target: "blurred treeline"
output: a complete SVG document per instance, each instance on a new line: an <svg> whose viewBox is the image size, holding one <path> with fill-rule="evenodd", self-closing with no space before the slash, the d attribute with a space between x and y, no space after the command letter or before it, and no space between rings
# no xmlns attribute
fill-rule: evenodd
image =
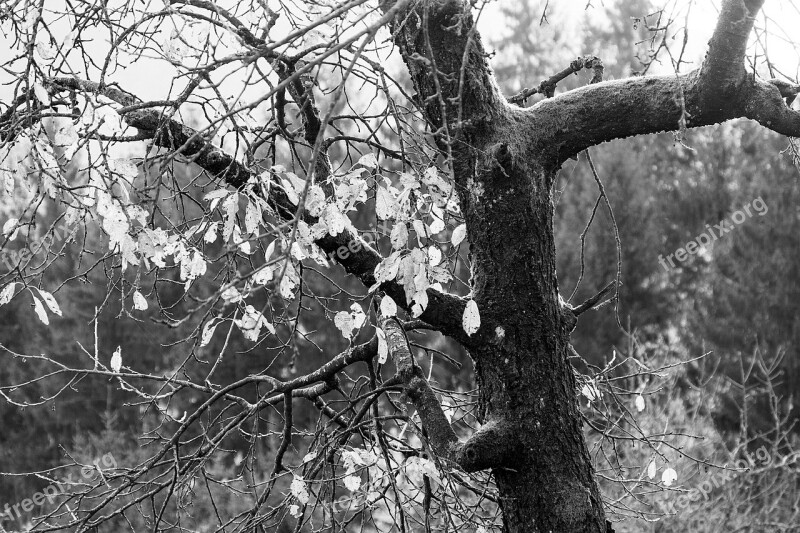
<svg viewBox="0 0 800 533"><path fill-rule="evenodd" d="M622 250L619 324L612 304L582 315L572 338L576 351L585 361L580 370L603 366L614 357L634 356L651 365L693 358L711 352L699 362L689 364L671 384L657 410L657 396L647 397L649 408L638 414L642 427L664 429L666 413L680 418L678 428L714 439L709 453L755 448L767 441L773 454L789 448L796 412L776 426L774 413L787 414L800 393L800 187L788 140L751 123L741 121L695 131L627 139L592 148L591 154L616 216ZM183 364L187 344L173 344L189 335L195 323L166 326L171 317L182 317L187 308L176 269L163 269L156 279L139 279L151 308L133 317L120 310L120 272L102 264L56 292L64 314L45 327L35 319L25 295L0 308L0 340L17 354L47 354L70 365L91 365L78 343L91 352L94 348L93 318L96 307L106 306L99 320L99 353L106 357L120 344L126 364L143 371L165 373ZM31 472L62 463L66 452L89 462L111 451L117 463L140 462L145 431L176 429L174 422L160 428L161 414L109 380L85 378L49 400L64 384L64 379L43 380L25 389L25 400L38 406L23 407L0 400L0 472ZM558 6L551 3L547 24L540 26L543 3L507 3L506 35L487 46L497 52L492 61L504 93L512 94L564 68L578 54L613 50L616 55L603 57L607 78L628 76L642 69L640 58L647 48L647 29L634 21L651 11L648 0L605 2L608 15L594 22L587 14L584 30L576 35L559 31ZM287 348L266 342L255 347L234 330L214 381L218 383L260 371L283 378L311 371L348 345L319 304L310 299L295 345ZM584 156L565 165L556 184L558 271L562 296L569 298L581 272L581 237L598 198L598 188ZM583 279L571 303L578 304L615 279L617 267L616 238L603 201L585 238ZM674 269L664 270L659 260L759 196L769 208L764 216L753 216L720 239L708 255L694 255ZM275 435L252 444L246 435L228 438L222 447L233 451L216 465L222 477L235 477L249 466L236 459L249 450L265 464L280 442L280 413L273 411L264 414L261 430ZM460 370L444 362L433 369L439 388L464 391L474 388L469 358L445 341L437 340L437 347L462 363ZM43 285L52 288L94 262L73 245L43 273ZM45 362L2 354L0 381L3 385L35 378L50 368ZM1 476L0 505L21 501L48 483L34 476ZM327 298L333 312L349 307L350 298L313 271L305 276L306 290ZM295 425L312 427L319 414L312 405L296 402ZM332 275L344 290L363 296L367 290L336 267ZM197 358L211 361L222 348L226 336L218 334ZM182 403L162 406L179 416L202 398L183 395ZM219 284L212 271L194 284L206 284L209 295ZM566 79L560 90L588 82L588 73ZM759 361L778 361L767 373L747 370ZM185 372L200 372L204 363L192 360ZM714 379L716 394L698 393ZM293 452L302 457L306 450L298 437ZM365 213L355 225L367 229L371 220ZM653 531L673 531L662 520ZM735 502L747 496L743 492L729 496ZM770 401L772 384L780 405ZM458 273L465 280L469 274L462 266ZM796 481L787 483L797 496Z"/></svg>

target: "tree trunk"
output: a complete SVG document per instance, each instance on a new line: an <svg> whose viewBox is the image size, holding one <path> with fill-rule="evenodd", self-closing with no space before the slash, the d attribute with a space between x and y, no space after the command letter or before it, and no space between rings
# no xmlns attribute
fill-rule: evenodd
<svg viewBox="0 0 800 533"><path fill-rule="evenodd" d="M518 121L512 108L508 108L481 131L467 140L472 156L456 165L456 176L467 179L459 189L471 243L470 253L473 266L472 290L485 325L469 350L476 362L476 376L480 389L480 419L496 436L495 448L504 450L499 466L493 467L507 530L514 532L606 532L604 512L584 440L572 367L567 359L569 334L576 321L562 310L557 286L551 189L556 170L541 163L536 132Z"/></svg>
<svg viewBox="0 0 800 533"><path fill-rule="evenodd" d="M532 122L524 110L508 105L499 94L469 14L458 1L420 3L394 26L395 40L403 54L418 93L419 103L435 132L440 148L451 157L454 179L467 226L470 243L473 296L481 315L481 328L466 346L475 362L480 397L479 418L484 426L464 445L461 464L472 470L491 467L497 482L506 529L511 532L605 533L606 529L604 512L583 436L573 372L567 357L569 334L576 320L562 309L557 286L551 190L557 167L553 149L541 142L539 130L554 125ZM432 68L449 75L432 77ZM421 54L431 59L427 64L417 59Z"/></svg>
<svg viewBox="0 0 800 533"><path fill-rule="evenodd" d="M458 0L398 0L383 2L384 10L397 10L390 29L412 77L417 100L438 145L450 163L469 234L473 295L481 315L481 327L472 338L459 338L474 359L480 398L478 415L484 425L463 445L452 431L427 431L437 453L456 460L467 471L492 468L498 485L506 530L513 532L599 533L609 530L583 436L573 369L568 361L569 337L580 311L560 302L556 274L551 190L557 170L565 160L592 146L617 138L706 125L746 116L782 134L797 135L800 130L800 115L783 102L800 92L800 85L758 80L745 70L743 60L752 26L763 0L725 0L702 68L686 74L635 78L599 83L602 63L576 61L563 75L591 65L596 70L592 85L554 96L556 75L538 89L550 97L527 109L512 106L499 92L471 17L469 3ZM416 395L425 429L442 424L429 404L432 394ZM425 312L435 320L441 315L429 307ZM444 331L451 331L452 321L444 321Z"/></svg>

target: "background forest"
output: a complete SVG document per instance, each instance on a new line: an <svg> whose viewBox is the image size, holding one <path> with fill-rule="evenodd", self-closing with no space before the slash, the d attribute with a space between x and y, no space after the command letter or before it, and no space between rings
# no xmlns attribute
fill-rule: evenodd
<svg viewBox="0 0 800 533"><path fill-rule="evenodd" d="M642 430L668 435L686 459L671 463L679 478L669 491L654 487L654 501L635 507L618 505L624 489L605 478L641 475L639 471L620 472L619 462L634 463L641 453L640 471L646 471L645 453L634 444L611 457L592 445L602 432L602 403L583 401L589 444L617 531L774 531L772 523L800 532L800 489L797 475L800 434L796 404L800 394L800 165L790 141L753 123L741 121L708 128L615 141L592 150L593 160L613 208L621 246L619 324L613 302L584 314L572 336L577 368L608 371L629 389L650 390L637 417ZM181 404L150 406L112 381L87 376L52 400L64 383L44 380L26 390L26 402L0 400L0 506L24 499L50 483L41 477L11 475L61 464L67 455L88 464L111 452L116 462L137 462L149 431L159 433L163 409L178 419L199 400L184 394ZM42 362L10 355L47 352L76 365L94 345L93 310L105 303L98 352L109 354L119 345L142 367L160 374L183 363L184 351L175 343L192 331L178 323L166 327L170 315L183 316L183 286L175 271L173 289L163 279L148 297L149 310L133 317L108 295L114 274L100 264L58 294L64 317L52 317L49 329L31 318L29 300L17 299L0 307L0 341L9 351L1 355L0 384L25 382L43 374ZM602 54L607 80L641 72L649 62L650 35L643 21L655 8L646 0L604 2L605 17L595 17L598 8L587 10L576 34L561 30L559 5L550 5L547 22L541 23L543 2L501 2L504 35L485 35L496 55L491 62L505 94L512 94L562 69L578 54ZM556 183L558 272L562 293L578 304L617 278L618 259L615 232L587 161L583 157L564 166ZM229 337L217 335L209 345L212 352L227 344L231 354L216 371L220 377L263 372L285 378L319 367L324 356L316 345L346 349L347 341L312 301L301 331L314 339L291 347L253 348L236 329ZM758 197L768 212L748 219L703 252L667 269L658 261ZM214 465L221 480L247 476L247 451L269 458L280 444L280 413L275 410L275 435L255 445L245 436L227 439L223 447L231 451ZM441 340L441 350L454 358L432 369L438 388L464 395L473 389L470 357ZM342 290L334 293L326 280L309 275L310 290L344 304L347 292L360 293L365 290L340 270L336 281ZM54 284L86 269L85 258L67 249L65 255L46 269ZM640 369L614 365L630 354L648 368L669 367L657 375L645 372L626 378ZM297 404L295 420L315 420L319 412L311 405ZM198 524L203 523L205 496L198 491L194 501ZM562 89L587 83L582 74L564 81ZM240 502L231 494L215 503L236 509ZM12 206L0 195L0 217L5 219ZM288 451L296 459L307 452L300 445ZM214 281L213 274L195 281L195 288ZM736 460L753 458L742 472ZM16 530L21 524L6 520L1 525ZM186 168L182 179L192 180L194 170ZM454 284L448 290L464 293L464 285ZM467 279L470 272L456 272L456 278ZM655 464L659 478L665 465ZM156 287L152 279L139 282Z"/></svg>

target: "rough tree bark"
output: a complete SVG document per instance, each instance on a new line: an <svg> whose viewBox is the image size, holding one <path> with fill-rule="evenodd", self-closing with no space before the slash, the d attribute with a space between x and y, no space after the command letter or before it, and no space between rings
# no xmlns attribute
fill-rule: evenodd
<svg viewBox="0 0 800 533"><path fill-rule="evenodd" d="M382 3L386 23L411 75L419 106L443 155L447 155L468 229L472 266L472 295L480 310L482 326L471 338L460 327L466 300L429 289L429 304L420 319L464 345L474 360L483 426L465 442L459 442L432 390L414 363L400 322L389 317L381 320L408 401L417 409L433 451L469 471L492 469L498 485L507 532L601 533L609 530L582 431L573 370L568 360L569 336L583 308L571 308L559 297L556 269L551 188L562 162L592 146L621 137L708 125L739 117L751 118L780 133L800 137L800 113L790 109L784 99L797 95L797 85L759 80L743 66L747 40L763 0L725 0L702 68L683 75L634 78L594 84L548 98L526 110L510 104L498 90L465 0L390 0ZM51 89L101 93L123 105L120 115L157 145L178 152L233 187L242 187L252 175L250 170L191 129L164 117L125 91L80 79L53 79ZM352 250L339 263L368 287L375 283L374 271L382 257L356 235L348 231L316 241L329 254L344 246ZM375 357L376 339L351 353L340 356L299 383L287 383L281 390L310 386L302 392L314 400L328 388L312 391L314 382L327 380L350 363ZM286 62L282 84L296 101L303 101L306 140L313 145L323 133L313 101L304 96L291 77L295 65ZM278 213L291 221L297 209L273 187L269 200ZM408 310L402 286L392 280L379 288ZM242 38L273 54L276 62L287 61L241 27ZM322 181L327 167L324 152L315 170Z"/></svg>

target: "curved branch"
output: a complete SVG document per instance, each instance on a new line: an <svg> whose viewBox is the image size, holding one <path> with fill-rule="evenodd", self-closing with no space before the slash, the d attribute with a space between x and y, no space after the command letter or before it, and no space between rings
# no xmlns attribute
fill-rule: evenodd
<svg viewBox="0 0 800 533"><path fill-rule="evenodd" d="M526 111L539 134L537 138L543 150L551 153L554 163L558 164L591 146L619 138L715 124L736 118L750 118L779 133L792 136L800 136L800 116L786 105L782 93L793 93L795 87L789 84L756 80L745 71L744 60L748 37L764 0L725 0L705 61L700 68L687 74L633 78L589 85L540 102Z"/></svg>

